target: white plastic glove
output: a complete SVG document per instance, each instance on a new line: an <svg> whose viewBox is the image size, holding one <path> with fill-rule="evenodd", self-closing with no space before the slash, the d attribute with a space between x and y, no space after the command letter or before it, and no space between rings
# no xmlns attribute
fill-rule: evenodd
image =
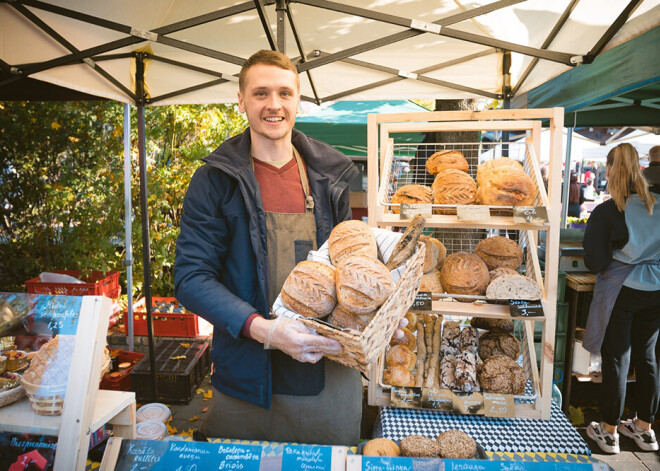
<svg viewBox="0 0 660 471"><path fill-rule="evenodd" d="M298 321L290 318L280 316L274 320L264 341L264 349L276 348L282 351L298 361L303 362L316 363L322 358L324 354L339 354L342 350L341 345L335 340L326 338L317 334Z"/></svg>
<svg viewBox="0 0 660 471"><path fill-rule="evenodd" d="M408 323L408 319L407 319L405 317L400 320L398 328L396 330L393 335L393 338L399 339L403 339L404 333L401 329L407 327Z"/></svg>

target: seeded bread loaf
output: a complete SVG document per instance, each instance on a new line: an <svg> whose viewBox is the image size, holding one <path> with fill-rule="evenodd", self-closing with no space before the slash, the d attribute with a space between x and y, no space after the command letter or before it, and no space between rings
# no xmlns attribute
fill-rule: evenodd
<svg viewBox="0 0 660 471"><path fill-rule="evenodd" d="M495 355L505 355L513 360L517 360L521 353L520 341L511 334L492 330L482 334L479 338L479 345L478 349L479 357L483 360Z"/></svg>
<svg viewBox="0 0 660 471"><path fill-rule="evenodd" d="M523 368L510 358L504 355L494 355L483 361L478 373L478 378L481 386L484 391L503 394L524 394L526 383L526 379Z"/></svg>
<svg viewBox="0 0 660 471"><path fill-rule="evenodd" d="M485 294L489 279L488 269L483 261L476 255L463 252L456 252L447 257L440 272L440 280L443 287L447 293L469 295L481 295Z"/></svg>
<svg viewBox="0 0 660 471"><path fill-rule="evenodd" d="M331 262L335 267L345 257L353 255L363 255L375 259L379 256L375 237L370 227L362 221L354 220L349 220L338 224L331 232L329 237L328 246Z"/></svg>
<svg viewBox="0 0 660 471"><path fill-rule="evenodd" d="M497 278L488 285L486 292L486 296L490 299L536 300L541 299L542 295L541 287L532 279L522 275L516 274L514 275L504 275Z"/></svg>
<svg viewBox="0 0 660 471"><path fill-rule="evenodd" d="M395 192L391 199L391 203L396 205L391 208L393 213L398 214L400 211L399 204L403 203L406 204L414 204L433 203L431 187L414 184L412 185L404 185Z"/></svg>
<svg viewBox="0 0 660 471"><path fill-rule="evenodd" d="M426 169L431 175L435 175L444 170L452 168L467 172L469 167L467 161L461 152L453 150L441 150L443 151L436 152L429 157L426 163Z"/></svg>
<svg viewBox="0 0 660 471"><path fill-rule="evenodd" d="M500 331L507 332L512 332L514 328L513 321L508 319L482 318L480 317L473 317L471 321L471 325L476 328L480 329Z"/></svg>
<svg viewBox="0 0 660 471"><path fill-rule="evenodd" d="M443 433L440 433L436 439L440 447L440 457L447 459L470 459L475 457L476 453L476 442L468 435L464 432L459 430L449 430Z"/></svg>
<svg viewBox="0 0 660 471"><path fill-rule="evenodd" d="M330 314L336 305L337 299L335 280L335 268L324 263L313 261L302 261L297 264L284 282L281 292L282 301L284 306L293 311L306 317L321 318Z"/></svg>
<svg viewBox="0 0 660 471"><path fill-rule="evenodd" d="M346 311L356 314L368 314L376 310L390 295L395 287L390 271L377 259L362 255L352 255L341 259L336 268L336 275L337 299L339 303Z"/></svg>
<svg viewBox="0 0 660 471"><path fill-rule="evenodd" d="M484 261L489 270L493 270L501 267L510 268L515 270L522 263L523 255L522 250L516 242L503 236L494 236L480 241L475 247L474 252L477 255Z"/></svg>
<svg viewBox="0 0 660 471"><path fill-rule="evenodd" d="M437 174L432 186L433 200L435 204L459 205L467 205L475 203L476 190L477 190L475 181L466 172L455 169L446 169Z"/></svg>

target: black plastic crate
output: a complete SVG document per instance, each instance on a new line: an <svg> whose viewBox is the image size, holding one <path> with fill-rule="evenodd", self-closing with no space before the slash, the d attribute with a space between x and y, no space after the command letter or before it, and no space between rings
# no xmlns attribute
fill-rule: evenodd
<svg viewBox="0 0 660 471"><path fill-rule="evenodd" d="M157 372L157 387L158 399L153 398L151 391L151 381L149 353L131 370L131 389L136 392L136 401L142 403L157 401L168 403L183 404L189 403L198 387L209 370L210 359L209 344L205 342L194 341L184 342L173 340L161 340L154 346L155 354L155 364Z"/></svg>

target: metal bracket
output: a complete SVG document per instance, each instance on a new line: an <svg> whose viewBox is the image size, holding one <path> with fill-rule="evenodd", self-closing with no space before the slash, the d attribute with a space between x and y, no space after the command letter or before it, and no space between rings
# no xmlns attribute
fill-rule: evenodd
<svg viewBox="0 0 660 471"><path fill-rule="evenodd" d="M397 73L397 75L401 77L415 80L418 78L418 74L410 72L399 70Z"/></svg>
<svg viewBox="0 0 660 471"><path fill-rule="evenodd" d="M573 56L570 58L570 62L573 64L577 65L582 64L585 62L585 56L581 55L576 55L578 56Z"/></svg>
<svg viewBox="0 0 660 471"><path fill-rule="evenodd" d="M125 261L124 259L123 265L126 266L132 266L133 264L133 260L131 259L126 259Z"/></svg>
<svg viewBox="0 0 660 471"><path fill-rule="evenodd" d="M133 27L132 26L130 33L132 35L146 40L153 41L157 41L158 35L158 34L147 30L143 30Z"/></svg>
<svg viewBox="0 0 660 471"><path fill-rule="evenodd" d="M410 28L417 30L436 34L440 34L441 30L441 25L420 20L411 20Z"/></svg>
<svg viewBox="0 0 660 471"><path fill-rule="evenodd" d="M85 58L84 57L83 62L92 68L94 68L96 67L96 63L90 58Z"/></svg>

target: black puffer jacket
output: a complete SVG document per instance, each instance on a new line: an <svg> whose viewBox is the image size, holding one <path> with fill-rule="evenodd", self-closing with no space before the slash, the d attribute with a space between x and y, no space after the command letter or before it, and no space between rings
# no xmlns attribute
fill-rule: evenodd
<svg viewBox="0 0 660 471"><path fill-rule="evenodd" d="M206 163L195 172L186 194L179 238L177 242L174 272L176 297L186 308L214 324L212 358L213 366L212 383L215 388L228 395L265 408L270 408L272 389L271 354L259 343L241 336L240 331L248 317L254 312L269 317L267 253L265 216L259 187L249 159L250 135L249 127L245 132L228 140L204 159ZM292 142L305 161L312 195L314 199L318 247L324 243L335 225L351 217L349 202L349 182L359 173L349 158L325 144L308 137L293 129Z"/></svg>

